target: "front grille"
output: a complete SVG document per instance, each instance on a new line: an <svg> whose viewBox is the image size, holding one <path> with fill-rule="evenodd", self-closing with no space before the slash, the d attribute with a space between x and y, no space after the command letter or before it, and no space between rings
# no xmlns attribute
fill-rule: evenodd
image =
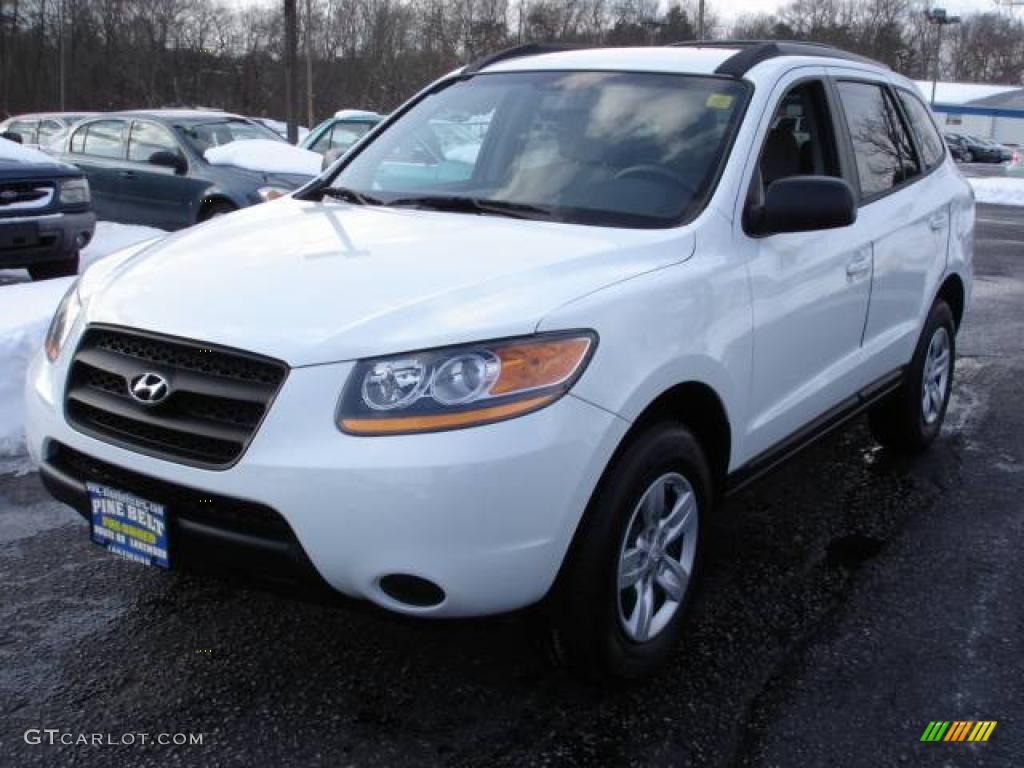
<svg viewBox="0 0 1024 768"><path fill-rule="evenodd" d="M161 458L209 468L224 468L235 463L247 448L287 374L287 367L281 362L243 352L207 346L188 341L105 327L90 327L83 336L71 364L65 403L68 422L80 431L106 441ZM129 392L133 380L146 373L157 373L169 383L169 394L158 404L138 402Z"/></svg>
<svg viewBox="0 0 1024 768"><path fill-rule="evenodd" d="M52 182L21 181L0 183L0 213L29 210L36 210L48 207L52 202L55 190Z"/></svg>

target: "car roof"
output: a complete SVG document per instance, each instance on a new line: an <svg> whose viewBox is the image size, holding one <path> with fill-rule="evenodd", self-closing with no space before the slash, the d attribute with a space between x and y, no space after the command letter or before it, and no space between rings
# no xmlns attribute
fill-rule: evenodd
<svg viewBox="0 0 1024 768"><path fill-rule="evenodd" d="M93 116L100 113L88 111L66 111L64 112L46 112L26 113L11 115L7 120L33 119L68 118L84 118Z"/></svg>
<svg viewBox="0 0 1024 768"><path fill-rule="evenodd" d="M891 75L889 68L879 62L824 44L782 41L706 41L655 47L579 47L536 44L528 44L503 51L470 64L462 71L465 75L483 71L492 72L569 69L667 72L684 74L719 75L740 78L762 63L783 58L810 58L822 63L855 63L868 66Z"/></svg>
<svg viewBox="0 0 1024 768"><path fill-rule="evenodd" d="M145 117L159 120L163 120L219 119L227 118L232 119L249 120L249 118L232 113L215 110L183 109L156 109L126 110L108 113L104 113L102 117Z"/></svg>

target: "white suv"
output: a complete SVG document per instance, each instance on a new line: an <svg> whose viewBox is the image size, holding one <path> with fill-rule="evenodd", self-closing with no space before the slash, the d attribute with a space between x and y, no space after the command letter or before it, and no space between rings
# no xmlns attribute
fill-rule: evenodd
<svg viewBox="0 0 1024 768"><path fill-rule="evenodd" d="M913 83L877 64L823 45L734 43L638 49L514 49L444 77L413 98L321 177L290 197L227 216L108 258L90 269L63 301L27 382L28 435L48 488L87 517L95 542L142 563L218 572L365 599L396 612L434 618L490 614L542 603L568 660L579 670L604 677L638 678L671 653L700 564L702 533L717 501L849 417L866 410L877 439L894 449L921 450L938 434L951 392L956 334L970 296L974 203Z"/></svg>

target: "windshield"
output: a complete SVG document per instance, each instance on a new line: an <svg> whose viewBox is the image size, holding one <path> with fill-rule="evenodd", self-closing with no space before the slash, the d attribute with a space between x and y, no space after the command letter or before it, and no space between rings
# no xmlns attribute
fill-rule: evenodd
<svg viewBox="0 0 1024 768"><path fill-rule="evenodd" d="M179 122L175 125L191 146L201 155L208 149L235 141L258 139L282 141L281 137L265 126L240 118L221 118L219 119L201 119Z"/></svg>
<svg viewBox="0 0 1024 768"><path fill-rule="evenodd" d="M436 206L440 197L487 203L486 212L494 212L497 204L517 205L517 215L578 223L633 227L670 227L694 214L713 185L725 149L742 114L747 95L745 84L721 78L663 74L564 71L485 74L456 82L424 98L343 166L331 183L333 188L353 191L368 200L389 204ZM478 205L465 211L479 213L485 210Z"/></svg>

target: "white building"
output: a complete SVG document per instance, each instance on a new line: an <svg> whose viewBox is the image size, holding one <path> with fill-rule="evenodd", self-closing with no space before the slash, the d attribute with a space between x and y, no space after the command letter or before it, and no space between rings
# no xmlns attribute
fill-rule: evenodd
<svg viewBox="0 0 1024 768"><path fill-rule="evenodd" d="M930 102L941 127L951 133L957 133L992 139L1005 144L1024 145L1024 87L940 82L935 85L933 98L933 82L918 80L917 84L925 98Z"/></svg>

